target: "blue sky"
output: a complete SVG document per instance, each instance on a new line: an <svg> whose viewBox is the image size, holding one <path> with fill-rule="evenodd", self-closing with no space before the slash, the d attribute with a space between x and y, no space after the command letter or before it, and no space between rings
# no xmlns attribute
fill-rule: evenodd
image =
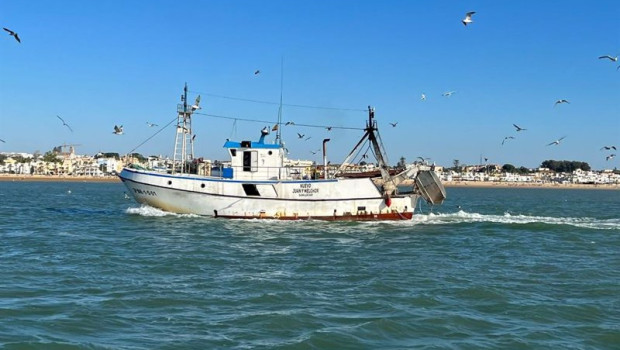
<svg viewBox="0 0 620 350"><path fill-rule="evenodd" d="M620 62L598 59L602 55L620 56L620 1L614 1L310 1L0 1L0 24L17 32L23 42L19 44L3 30L0 37L0 140L0 152L45 152L62 143L78 144L77 153L129 152L158 130L147 126L146 121L164 125L176 118L176 107L185 81L189 86L191 99L202 94L202 113L232 118L277 121L281 71L283 71L283 103L342 109L283 107L283 120L303 124L363 128L366 118L365 106L374 105L382 138L392 165L403 155L410 162L422 155L442 165L451 166L456 158L463 164L478 164L481 156L489 158L489 163L536 167L546 159L586 161L595 169L618 167L619 157L606 162L607 152L599 150L605 145L620 145ZM320 159L309 152L320 148L322 139L330 137L329 158L340 163L362 134L360 130L285 127L282 134L292 159ZM211 159L227 159L222 146L226 138L256 140L265 124L195 115L196 155ZM173 156L174 130L170 126L135 151L145 155L158 154ZM473 24L466 27L460 22L467 11L476 11ZM125 135L112 134L115 124L123 124ZM246 102L217 96L271 102L275 104ZM55 116L60 115L72 126L73 134ZM559 146L545 145L563 136L567 136ZM517 134L513 122L529 130ZM297 138L297 132L313 137L306 141ZM571 102L553 107L557 99L566 99ZM457 91L450 98L441 96L445 91ZM504 136L516 137L502 146ZM419 100L423 92L428 100Z"/></svg>

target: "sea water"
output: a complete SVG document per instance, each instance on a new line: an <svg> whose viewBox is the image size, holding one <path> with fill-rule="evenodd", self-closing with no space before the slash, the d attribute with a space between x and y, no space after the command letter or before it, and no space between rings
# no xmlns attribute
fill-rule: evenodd
<svg viewBox="0 0 620 350"><path fill-rule="evenodd" d="M620 349L620 191L600 190L449 188L445 204L432 208L422 203L413 220L401 222L344 222L249 220L228 220L167 213L126 200L122 183L0 182L0 347L7 349L479 349Z"/></svg>

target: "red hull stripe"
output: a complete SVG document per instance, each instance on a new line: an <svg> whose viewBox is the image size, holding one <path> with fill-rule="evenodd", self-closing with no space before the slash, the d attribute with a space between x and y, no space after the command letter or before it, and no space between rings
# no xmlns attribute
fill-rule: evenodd
<svg viewBox="0 0 620 350"><path fill-rule="evenodd" d="M217 215L216 218L239 219L261 219L284 220L314 220L337 221L380 221L411 220L413 216L413 212L396 213L391 213L372 214L354 215L323 216L268 216L266 215L248 216Z"/></svg>

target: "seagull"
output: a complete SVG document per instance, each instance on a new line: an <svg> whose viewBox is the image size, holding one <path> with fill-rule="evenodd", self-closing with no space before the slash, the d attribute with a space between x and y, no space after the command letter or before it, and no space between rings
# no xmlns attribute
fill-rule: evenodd
<svg viewBox="0 0 620 350"><path fill-rule="evenodd" d="M430 158L426 157L428 158L423 158L425 157L418 156L417 159L420 159L422 163L426 164L429 159L430 161Z"/></svg>
<svg viewBox="0 0 620 350"><path fill-rule="evenodd" d="M565 103L569 104L570 102L568 100L564 99L559 99L561 100L557 100L554 105L554 107L559 104Z"/></svg>
<svg viewBox="0 0 620 350"><path fill-rule="evenodd" d="M516 128L517 133L518 132L523 131L528 129L522 128L519 126L515 124L512 125Z"/></svg>
<svg viewBox="0 0 620 350"><path fill-rule="evenodd" d="M613 62L617 62L618 60L618 56L613 57L609 55L606 55L598 57L600 59L604 59L606 58L612 61Z"/></svg>
<svg viewBox="0 0 620 350"><path fill-rule="evenodd" d="M194 134L191 139L191 141L194 141L196 137L196 134Z"/></svg>
<svg viewBox="0 0 620 350"><path fill-rule="evenodd" d="M201 97L200 96L199 94L196 98L194 105L191 106L193 112L194 111L202 108L199 106Z"/></svg>
<svg viewBox="0 0 620 350"><path fill-rule="evenodd" d="M457 91L447 91L449 92L444 92L442 95L442 96L449 97Z"/></svg>
<svg viewBox="0 0 620 350"><path fill-rule="evenodd" d="M313 154L313 155L319 152L321 150L319 149L315 151L311 151L309 152Z"/></svg>
<svg viewBox="0 0 620 350"><path fill-rule="evenodd" d="M289 121L285 123L285 126L291 125L295 125L296 124L292 121Z"/></svg>
<svg viewBox="0 0 620 350"><path fill-rule="evenodd" d="M7 28L2 28L6 31L17 40L18 43L21 43L21 41L17 33Z"/></svg>
<svg viewBox="0 0 620 350"><path fill-rule="evenodd" d="M310 138L311 140L311 136L307 136L309 137L305 138L305 141L309 140Z"/></svg>
<svg viewBox="0 0 620 350"><path fill-rule="evenodd" d="M471 11L471 12L467 12L464 19L463 18L462 23L466 26L470 23L474 22L473 21L471 17L477 12Z"/></svg>
<svg viewBox="0 0 620 350"><path fill-rule="evenodd" d="M333 127L329 126L325 128L328 130L326 131L330 131L333 129L331 128Z"/></svg>
<svg viewBox="0 0 620 350"><path fill-rule="evenodd" d="M0 142L5 143L6 143L5 140L1 139L0 138Z"/></svg>
<svg viewBox="0 0 620 350"><path fill-rule="evenodd" d="M117 135L122 135L123 133L123 127L122 125L118 126L116 125L115 124L113 133Z"/></svg>
<svg viewBox="0 0 620 350"><path fill-rule="evenodd" d="M306 134L302 134L298 133L297 132L298 138L302 139L305 135Z"/></svg>
<svg viewBox="0 0 620 350"><path fill-rule="evenodd" d="M547 146L554 145L559 145L560 143L566 136L564 136L559 139L548 144L547 145Z"/></svg>
<svg viewBox="0 0 620 350"><path fill-rule="evenodd" d="M488 158L485 157L484 160L486 163L488 160Z"/></svg>
<svg viewBox="0 0 620 350"><path fill-rule="evenodd" d="M614 158L616 155L617 154L611 154L606 157L606 161L610 161L609 160Z"/></svg>
<svg viewBox="0 0 620 350"><path fill-rule="evenodd" d="M146 122L149 127L154 127L158 126L158 124L147 122Z"/></svg>
<svg viewBox="0 0 620 350"><path fill-rule="evenodd" d="M615 146L611 145L613 146L604 146L599 150L609 150L614 149L612 150L617 150Z"/></svg>
<svg viewBox="0 0 620 350"><path fill-rule="evenodd" d="M503 146L505 142L510 139L514 139L516 138L512 136L508 136L504 138L502 142L502 144Z"/></svg>
<svg viewBox="0 0 620 350"><path fill-rule="evenodd" d="M72 128L64 121L64 119L57 115L57 118L61 120L64 126L65 126L72 132L73 132Z"/></svg>
<svg viewBox="0 0 620 350"><path fill-rule="evenodd" d="M260 70L256 70L254 73L254 75L256 75L260 74Z"/></svg>
<svg viewBox="0 0 620 350"><path fill-rule="evenodd" d="M392 122L388 123L393 127L396 127L398 123L399 122L391 123Z"/></svg>
<svg viewBox="0 0 620 350"><path fill-rule="evenodd" d="M422 92L420 100L421 99L423 101L427 100L426 99L426 95L423 93Z"/></svg>

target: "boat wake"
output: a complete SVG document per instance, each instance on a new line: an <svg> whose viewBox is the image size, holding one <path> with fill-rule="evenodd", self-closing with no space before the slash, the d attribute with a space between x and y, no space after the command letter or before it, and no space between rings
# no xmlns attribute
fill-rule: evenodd
<svg viewBox="0 0 620 350"><path fill-rule="evenodd" d="M167 216L178 217L200 217L199 215L191 214L180 214L168 212L152 207L145 205L138 207L131 207L126 209L125 211L127 214L136 215L147 217L163 217Z"/></svg>
<svg viewBox="0 0 620 350"><path fill-rule="evenodd" d="M576 227L600 230L620 230L620 219L600 219L588 217L572 218L574 217L555 217L520 215L515 215L507 212L502 215L495 215L475 213L469 213L462 210L454 213L443 213L415 214L411 221L388 222L382 221L357 223L366 226L381 225L386 223L398 225L447 225L469 223L480 223L515 224L535 224L558 225L567 225ZM131 215L137 215L147 217L164 217L195 218L202 216L192 214L179 214L168 212L152 207L145 205L141 205L143 206L127 208L125 212ZM285 221L264 219L260 220L256 219L241 220L232 220L236 223L252 222L256 224L268 224L272 227L279 224L286 226L302 223L307 226L311 224L319 225L325 222L319 221ZM329 224L334 227L334 222ZM226 218L221 220L229 221Z"/></svg>
<svg viewBox="0 0 620 350"><path fill-rule="evenodd" d="M507 212L502 215L490 215L475 213L468 213L462 210L455 213L437 214L415 214L412 220L414 225L438 225L468 223L484 223L482 222L505 224L537 224L560 225L566 225L584 228L603 230L620 230L620 219L600 219L588 217L573 218L571 217L553 217L520 215L514 215Z"/></svg>

